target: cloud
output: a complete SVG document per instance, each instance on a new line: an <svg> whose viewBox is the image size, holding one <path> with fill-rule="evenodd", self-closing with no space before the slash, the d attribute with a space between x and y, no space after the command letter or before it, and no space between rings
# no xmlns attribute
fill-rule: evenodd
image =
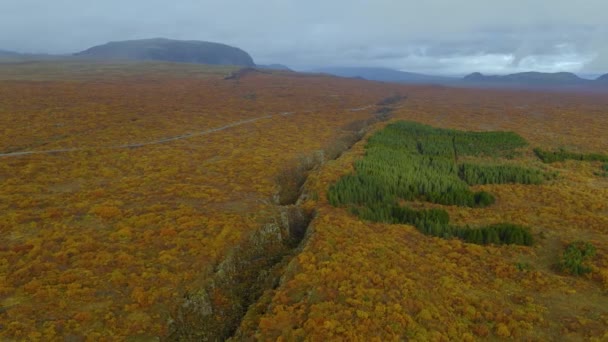
<svg viewBox="0 0 608 342"><path fill-rule="evenodd" d="M587 72L597 74L604 74L608 73L608 45L607 41L608 33L608 28L604 28L603 30L597 30L593 36L593 37L588 43L588 50L592 52L592 57L588 63L586 64L584 68Z"/></svg>
<svg viewBox="0 0 608 342"><path fill-rule="evenodd" d="M305 68L326 65L356 65L383 66L415 71L438 70L455 73L483 70L508 71L536 67L551 71L563 68L573 71L608 70L606 45L608 46L607 24L608 3L604 0L588 0L576 3L569 0L514 0L508 1L464 0L460 1L446 0L407 1L383 0L230 0L216 1L174 0L107 0L103 1L81 0L19 0L0 3L0 48L35 52L68 53L78 51L106 41L155 37L217 41L241 47L251 53L258 63L281 62L297 68Z"/></svg>
<svg viewBox="0 0 608 342"><path fill-rule="evenodd" d="M584 66L584 70L590 73L597 74L604 74L608 73L608 48L600 47L601 51L599 51L591 61Z"/></svg>

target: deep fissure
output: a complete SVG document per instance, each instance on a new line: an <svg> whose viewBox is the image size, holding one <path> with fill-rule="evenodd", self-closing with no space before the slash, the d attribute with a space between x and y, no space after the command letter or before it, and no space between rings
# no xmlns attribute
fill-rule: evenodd
<svg viewBox="0 0 608 342"><path fill-rule="evenodd" d="M198 290L186 293L180 303L172 314L169 323L169 340L201 340L212 341L229 339L237 334L242 321L249 310L255 310L254 304L263 294L265 290L276 288L282 275L282 270L297 253L305 239L315 215L314 209L304 208L301 204L305 199L316 195L306 192L306 182L310 173L322 166L325 162L339 158L342 154L363 138L373 124L391 119L393 108L383 105L368 119L355 121L343 128L343 133L328 145L309 156L300 158L298 162L284 169L276 180L280 190L273 199L275 214L273 219L265 224L247 239L232 249L226 258L218 264L213 274L205 285Z"/></svg>

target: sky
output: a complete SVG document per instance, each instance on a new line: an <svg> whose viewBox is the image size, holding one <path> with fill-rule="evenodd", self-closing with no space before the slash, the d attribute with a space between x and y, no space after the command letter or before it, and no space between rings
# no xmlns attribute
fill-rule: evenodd
<svg viewBox="0 0 608 342"><path fill-rule="evenodd" d="M547 72L568 71L584 75L608 74L608 0L310 0L102 0L0 0L0 50L41 53L64 54L76 52L110 41L160 37L218 42L239 47L250 53L258 64L281 63L298 70L337 66L382 67L429 74L462 75L477 71L489 74L503 74L531 70Z"/></svg>

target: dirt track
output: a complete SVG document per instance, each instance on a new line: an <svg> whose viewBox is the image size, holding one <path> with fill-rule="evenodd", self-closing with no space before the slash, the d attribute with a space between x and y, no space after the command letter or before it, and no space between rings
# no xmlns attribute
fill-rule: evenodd
<svg viewBox="0 0 608 342"><path fill-rule="evenodd" d="M181 140L205 135L242 125L274 117L279 115L286 116L296 114L296 112L282 112L277 114L272 114L245 120L235 122L222 126L202 131L164 138L147 142L133 143L119 145L100 147L93 147L71 148L50 150L34 151L25 151L6 153L0 153L0 157L13 157L37 154L51 154L71 152L96 150L105 149L112 149L135 148ZM373 105L363 107L348 109L348 111L355 111L366 110L375 106Z"/></svg>

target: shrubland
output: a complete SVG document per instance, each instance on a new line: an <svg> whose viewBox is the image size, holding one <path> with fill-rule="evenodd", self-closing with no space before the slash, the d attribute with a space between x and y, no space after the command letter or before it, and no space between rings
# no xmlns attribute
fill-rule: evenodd
<svg viewBox="0 0 608 342"><path fill-rule="evenodd" d="M0 276L0 321L3 339L54 339L66 336L111 340L132 336L166 336L171 315L185 294L204 286L216 267L240 244L277 217L274 200L281 189L276 178L303 156L310 156L342 139L352 122L374 118L374 108L358 111L349 110L368 106L394 92L380 85L364 89L347 80L254 73L236 81L224 80L225 72L211 72L201 65L193 77L180 73L181 66L165 65L146 70L146 66L115 66L118 75L109 74L101 80L92 74L62 69L62 74L45 64L51 75L30 73L27 80L0 80L0 153L38 152L67 149L72 151L0 157ZM218 131L212 131L242 120L260 119ZM145 143L187 135L184 139L149 144ZM127 144L142 145L138 147L116 147Z"/></svg>
<svg viewBox="0 0 608 342"><path fill-rule="evenodd" d="M316 200L317 215L310 228L312 232L299 255L289 264L279 287L267 293L264 308L247 317L242 326L243 334L261 340L406 340L424 341L496 339L555 340L601 340L607 338L608 243L606 239L608 182L596 174L596 162L567 161L543 164L533 152L534 147L552 151L563 145L585 155L608 149L608 141L599 137L608 127L608 119L602 109L606 102L595 95L510 92L422 87L409 92L406 108L395 110L395 118L433 126L420 127L431 131L441 128L471 132L513 132L529 143L517 147L518 151L497 156L485 154L465 156L450 155L451 163L420 162L424 157L409 134L396 141L400 146L374 164L383 151L377 151L378 136L387 135L401 125L418 125L398 122L380 126L350 151L309 178L306 184L312 191L329 194ZM437 221L467 227L500 226L501 222L529 228L535 242L530 246L467 243L453 236L429 236L416 227L415 218L434 216ZM446 165L424 170L432 180L436 170L446 170L454 183L463 182L457 189L489 193L495 200L486 206L460 205L438 200L432 203L415 191L410 195L397 185L414 169L436 164ZM479 179L490 170L527 176L492 177L492 182ZM587 273L578 277L562 267L580 264ZM370 204L387 204L385 214L374 214L378 208L367 209ZM480 168L465 176L457 164ZM414 222L397 218L402 211L414 217ZM410 165L402 160L416 160Z"/></svg>
<svg viewBox="0 0 608 342"><path fill-rule="evenodd" d="M211 70L204 67L161 65L61 67L33 65L0 69L0 153L73 149L66 152L0 156L0 336L7 340L107 340L171 338L170 322L194 317L177 315L185 302L209 324L206 332L192 336L229 336L228 323L238 327L233 340L474 340L478 339L597 340L607 339L608 243L605 234L608 224L608 179L597 174L606 162L569 159L543 164L533 149L597 155L608 151L606 97L595 94L566 94L399 85L289 73L250 73L237 80L223 80L231 70ZM312 213L309 229L298 230L304 240L284 253L280 244L250 244L256 241L280 241L261 237L274 223L295 215L294 203ZM475 237L421 231L416 220L431 220L470 232L479 231ZM533 245L500 244L495 237L516 227L530 232ZM210 314L205 303L238 313L223 321L222 310ZM266 260L276 246L281 260ZM350 186L355 179L371 188ZM418 187L401 187L407 179ZM256 294L242 302L243 293Z"/></svg>

